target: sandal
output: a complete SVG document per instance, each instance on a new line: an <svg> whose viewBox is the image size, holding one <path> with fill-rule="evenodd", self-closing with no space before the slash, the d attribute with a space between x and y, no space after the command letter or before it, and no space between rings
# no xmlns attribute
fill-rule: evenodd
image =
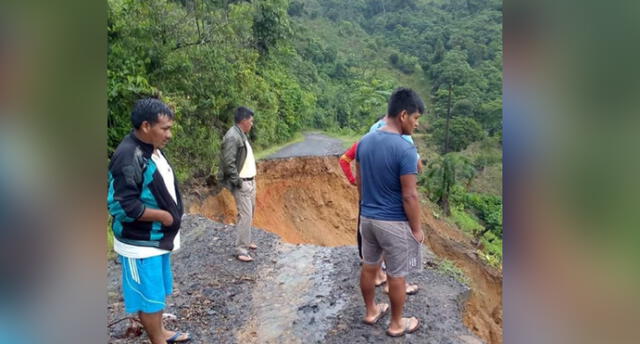
<svg viewBox="0 0 640 344"><path fill-rule="evenodd" d="M419 329L420 325L420 321L419 319L415 317L410 317L412 318L402 318L403 325L404 323L403 330L399 333L393 333L388 330L387 328L386 333L386 334L391 337L400 337L405 335L406 334L414 333L415 332ZM416 319L416 324L412 329L410 326L410 320L412 319Z"/></svg>
<svg viewBox="0 0 640 344"><path fill-rule="evenodd" d="M191 340L191 337L189 333L177 331L176 330L175 334L166 340L167 343L176 343L185 342ZM179 338L183 336L187 336L183 338Z"/></svg>
<svg viewBox="0 0 640 344"><path fill-rule="evenodd" d="M377 316L372 320L370 321L363 319L362 322L368 325L374 325L389 311L390 307L389 305L385 303L380 303L382 304L377 304L376 307L377 308L379 312Z"/></svg>

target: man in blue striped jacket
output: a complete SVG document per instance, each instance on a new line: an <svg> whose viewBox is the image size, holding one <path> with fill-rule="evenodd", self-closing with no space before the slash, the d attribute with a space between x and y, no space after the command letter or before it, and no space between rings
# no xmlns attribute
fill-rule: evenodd
<svg viewBox="0 0 640 344"><path fill-rule="evenodd" d="M172 293L173 278L170 263L170 253L180 248L179 228L183 211L183 205L175 176L170 165L160 150L170 141L174 115L171 110L158 99L149 98L136 101L130 118L135 129L123 139L112 156L109 166L108 208L112 217L112 228L114 235L114 250L119 256L122 267L122 285L126 313L137 313L150 339L152 344L187 341L191 338L188 333L169 331L164 328L162 321L162 313L165 306L165 298Z"/></svg>

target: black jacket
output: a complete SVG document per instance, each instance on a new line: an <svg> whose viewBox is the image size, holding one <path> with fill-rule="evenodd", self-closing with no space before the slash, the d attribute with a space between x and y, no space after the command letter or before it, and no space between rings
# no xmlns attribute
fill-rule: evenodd
<svg viewBox="0 0 640 344"><path fill-rule="evenodd" d="M139 246L148 246L168 250L173 250L173 241L180 227L180 223L183 212L183 206L177 182L174 175L177 202L174 202L155 163L151 158L153 151L153 146L139 140L132 132L123 139L112 156L109 166L109 175L108 208L112 217L112 229L116 238L123 243ZM173 225L165 226L160 222L137 221L147 207L169 211L173 218Z"/></svg>

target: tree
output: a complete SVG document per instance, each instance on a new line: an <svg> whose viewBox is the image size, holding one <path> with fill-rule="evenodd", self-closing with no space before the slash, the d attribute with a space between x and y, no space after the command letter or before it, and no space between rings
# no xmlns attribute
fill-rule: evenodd
<svg viewBox="0 0 640 344"><path fill-rule="evenodd" d="M458 153L453 152L444 155L433 161L427 167L427 186L429 193L429 197L440 205L447 217L451 215L449 199L454 185L460 180L466 178L468 179L473 177L475 171L470 161Z"/></svg>
<svg viewBox="0 0 640 344"><path fill-rule="evenodd" d="M431 73L435 75L438 85L445 85L448 89L447 113L444 133L443 152L445 154L449 152L449 125L451 114L452 95L454 86L464 83L471 72L471 69L467 62L464 53L457 51L450 51L445 54L443 61L435 67Z"/></svg>
<svg viewBox="0 0 640 344"><path fill-rule="evenodd" d="M305 4L303 2L299 1L292 1L289 6L288 10L288 14L291 16L301 16L306 13L305 8L304 9Z"/></svg>
<svg viewBox="0 0 640 344"><path fill-rule="evenodd" d="M443 87L454 86L464 84L472 71L472 70L466 60L466 55L464 52L457 50L452 50L445 53L443 60L432 68L431 76L436 89Z"/></svg>
<svg viewBox="0 0 640 344"><path fill-rule="evenodd" d="M484 128L490 136L494 136L502 131L502 99L498 98L482 105L481 106L478 117Z"/></svg>
<svg viewBox="0 0 640 344"><path fill-rule="evenodd" d="M254 18L253 29L253 34L256 41L256 45L261 52L266 53L275 46L278 42L287 38L291 35L291 30L287 13L288 4L288 0L262 0L257 2L257 10Z"/></svg>

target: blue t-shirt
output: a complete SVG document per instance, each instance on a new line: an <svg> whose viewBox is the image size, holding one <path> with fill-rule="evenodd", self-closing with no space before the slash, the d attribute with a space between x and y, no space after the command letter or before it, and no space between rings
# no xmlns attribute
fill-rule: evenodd
<svg viewBox="0 0 640 344"><path fill-rule="evenodd" d="M417 174L417 161L416 148L403 139L400 134L377 130L364 136L359 142L356 157L360 167L361 183L361 215L371 219L391 221L407 221L403 205L400 177L409 174Z"/></svg>

